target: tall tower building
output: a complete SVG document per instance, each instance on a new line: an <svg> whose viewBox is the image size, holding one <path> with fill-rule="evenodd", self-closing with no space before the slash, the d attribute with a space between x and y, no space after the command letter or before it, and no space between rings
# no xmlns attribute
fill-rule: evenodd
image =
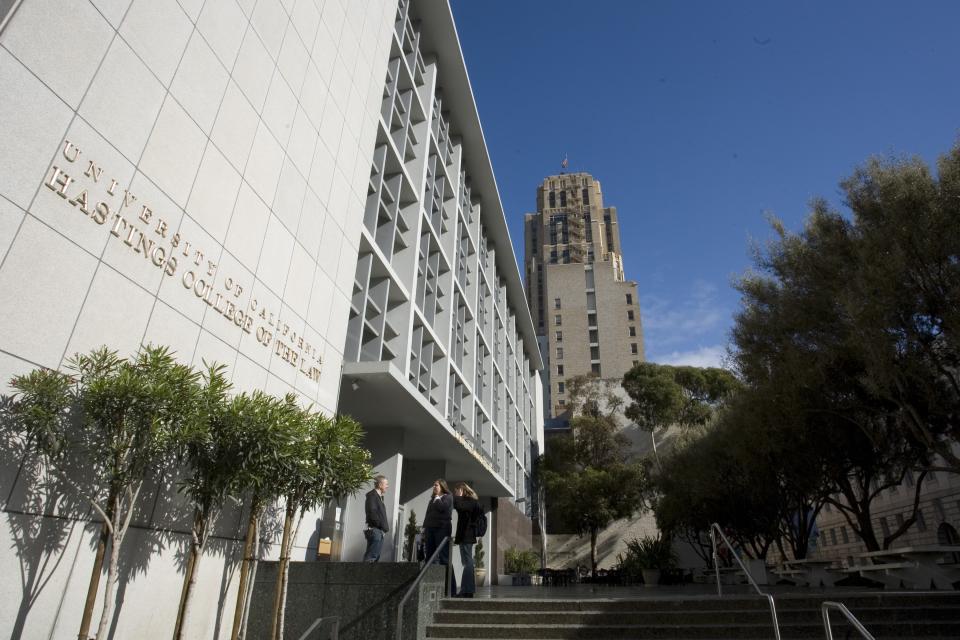
<svg viewBox="0 0 960 640"><path fill-rule="evenodd" d="M586 172L547 176L537 190L537 212L525 215L525 268L527 296L548 374L545 378L545 407L550 417L561 417L567 410L567 381L574 376L591 374L604 378L620 378L635 364L644 359L644 347L636 282L625 280L616 207L604 207L600 182Z"/></svg>

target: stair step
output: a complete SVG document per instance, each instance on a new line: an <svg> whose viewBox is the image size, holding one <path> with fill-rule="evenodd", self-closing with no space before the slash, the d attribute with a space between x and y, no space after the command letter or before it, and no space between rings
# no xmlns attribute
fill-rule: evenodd
<svg viewBox="0 0 960 640"><path fill-rule="evenodd" d="M773 633L769 623L765 625L602 625L590 626L568 625L468 625L434 624L428 625L426 637L433 639L482 639L501 638L505 640L533 639L538 640L607 640L613 638L620 640L710 640L716 639L735 640L768 640ZM888 640L894 638L956 638L957 626L934 623L913 622L890 625L870 630L873 635ZM822 624L781 625L782 640L820 639L825 636ZM846 629L841 625L834 624L834 637L846 637Z"/></svg>
<svg viewBox="0 0 960 640"><path fill-rule="evenodd" d="M659 610L635 612L592 611L588 610L569 612L508 611L504 612L492 611L442 610L434 615L436 623L477 624L539 624L543 625L562 624L623 624L627 625L693 623L733 624L748 622L761 623L771 620L769 608L754 611L741 611ZM921 620L960 623L960 610L955 607L923 607L919 608L855 608L851 611L864 624L888 622ZM778 618L781 624L808 622L819 622L821 618L820 609L800 609L778 610ZM841 620L840 614L834 614L830 620Z"/></svg>
<svg viewBox="0 0 960 640"><path fill-rule="evenodd" d="M773 635L767 599L758 597L699 597L688 598L547 600L535 599L444 599L426 630L426 638L449 640L575 640L619 639L624 640L767 640ZM960 636L960 593L865 593L779 596L776 601L782 640L821 640L824 636L820 604L828 599L844 603L875 637L885 640L957 640ZM839 613L831 612L834 637L845 638L853 628Z"/></svg>

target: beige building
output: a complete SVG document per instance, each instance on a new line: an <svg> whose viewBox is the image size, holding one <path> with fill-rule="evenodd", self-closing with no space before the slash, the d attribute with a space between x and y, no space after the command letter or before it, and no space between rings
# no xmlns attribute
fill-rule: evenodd
<svg viewBox="0 0 960 640"><path fill-rule="evenodd" d="M547 176L537 190L537 212L525 216L525 262L527 295L545 364L549 365L544 403L550 418L564 415L566 409L568 380L574 376L590 374L605 378L619 378L645 357L636 282L625 280L616 207L604 207L600 182L586 172Z"/></svg>

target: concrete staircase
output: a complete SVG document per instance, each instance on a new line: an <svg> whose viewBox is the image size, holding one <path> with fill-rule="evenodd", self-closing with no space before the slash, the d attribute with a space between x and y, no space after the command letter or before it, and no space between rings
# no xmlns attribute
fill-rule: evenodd
<svg viewBox="0 0 960 640"><path fill-rule="evenodd" d="M445 599L427 630L427 637L457 640L470 638L564 640L576 639L675 640L769 639L774 637L767 600L756 597L731 596L722 598L617 600ZM782 640L825 638L820 609L821 601L832 600L844 603L877 640L957 640L960 636L960 593L904 593L852 594L833 593L821 596L786 595L775 598ZM835 640L861 638L838 611L830 613Z"/></svg>

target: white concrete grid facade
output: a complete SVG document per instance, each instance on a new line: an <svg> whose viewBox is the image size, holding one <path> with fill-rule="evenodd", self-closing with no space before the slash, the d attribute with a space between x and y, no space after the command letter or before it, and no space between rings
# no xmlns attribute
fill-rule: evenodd
<svg viewBox="0 0 960 640"><path fill-rule="evenodd" d="M382 96L378 132L371 165L347 334L340 410L356 417L365 425L377 470L387 475L393 488L387 499L394 540L384 557L393 557L400 545L405 513L415 512L422 520L434 476L467 481L485 497L510 497L523 505L530 492L534 445L543 440L538 355L536 339L459 48L448 12L429 10L437 3L400 2ZM362 499L348 506L342 558L358 558L363 549L362 538L348 533L363 527ZM396 399L383 405L369 402L371 397Z"/></svg>

